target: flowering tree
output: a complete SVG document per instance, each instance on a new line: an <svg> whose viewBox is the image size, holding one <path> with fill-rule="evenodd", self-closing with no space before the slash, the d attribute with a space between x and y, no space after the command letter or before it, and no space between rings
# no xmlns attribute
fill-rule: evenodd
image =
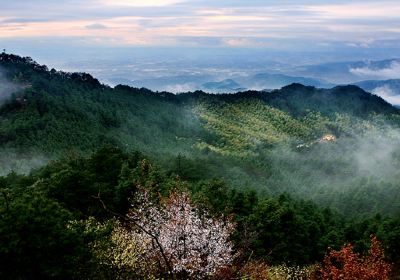
<svg viewBox="0 0 400 280"><path fill-rule="evenodd" d="M384 252L379 243L376 237L371 237L371 247L367 256L363 257L353 251L353 245L345 245L340 251L332 251L325 257L321 271L322 279L341 280L359 279L360 280L385 280L389 279L389 274L392 266L384 260Z"/></svg>
<svg viewBox="0 0 400 280"><path fill-rule="evenodd" d="M137 278L144 279L152 279L151 274L155 268L155 264L145 259L146 247L146 243L149 239L144 239L142 235L133 234L127 229L118 224L117 224L113 230L110 237L109 244L102 244L102 241L98 241L91 244L92 250L98 259L104 270L104 278L111 279L133 279Z"/></svg>
<svg viewBox="0 0 400 280"><path fill-rule="evenodd" d="M129 220L132 221L151 242L148 242L147 258L156 259L160 266L166 268L170 274L179 275L194 278L202 278L207 275L212 275L218 268L232 263L232 244L228 239L234 228L229 219L217 219L212 217L205 211L200 212L193 204L188 193L184 192L173 191L167 199L158 203L152 202L147 191L142 191L138 198L139 202L137 208L131 210L128 215Z"/></svg>

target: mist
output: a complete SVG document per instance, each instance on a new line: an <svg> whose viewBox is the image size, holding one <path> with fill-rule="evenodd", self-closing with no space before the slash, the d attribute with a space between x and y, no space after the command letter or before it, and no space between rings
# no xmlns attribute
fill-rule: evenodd
<svg viewBox="0 0 400 280"><path fill-rule="evenodd" d="M43 166L49 162L50 158L38 153L34 152L22 152L15 149L7 149L5 148L0 150L0 176L5 176L11 172L15 172L19 174L28 174L31 170L39 168Z"/></svg>
<svg viewBox="0 0 400 280"><path fill-rule="evenodd" d="M400 129L387 125L383 125L378 130L361 133L354 131L351 136L338 136L337 140L328 142L319 142L303 149L281 145L268 152L264 156L265 163L269 165L268 178L263 183L262 192L277 195L286 192L303 199L311 199L323 207L332 207L345 215L348 209L360 209L358 215L367 216L377 212L386 213L400 213L400 207L398 203L400 175L398 171L400 167ZM371 201L365 198L365 193L371 192Z"/></svg>
<svg viewBox="0 0 400 280"><path fill-rule="evenodd" d="M13 171L22 174L28 174L31 170L42 166L49 162L49 158L43 155L32 152L22 152L15 149L9 149L1 146L0 153L0 176L4 176ZM25 87L18 83L11 81L7 76L5 70L0 67L0 106L6 101L11 98L13 94L23 89Z"/></svg>
<svg viewBox="0 0 400 280"><path fill-rule="evenodd" d="M381 97L387 101L388 102L394 105L400 105L400 95L396 92L389 86L387 85L383 85L385 86L378 87L372 90L372 93Z"/></svg>
<svg viewBox="0 0 400 280"><path fill-rule="evenodd" d="M9 99L12 95L12 94L21 89L21 85L18 84L13 82L8 79L4 70L0 66L0 104L4 102L5 100Z"/></svg>

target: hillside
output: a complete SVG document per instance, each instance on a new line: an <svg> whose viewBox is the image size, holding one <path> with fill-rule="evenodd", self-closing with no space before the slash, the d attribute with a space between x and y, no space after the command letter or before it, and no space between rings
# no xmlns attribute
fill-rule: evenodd
<svg viewBox="0 0 400 280"><path fill-rule="evenodd" d="M399 111L379 97L369 94L355 86L344 86L331 89L321 89L295 84L270 92L251 91L234 94L209 95L203 92L186 93L178 95L165 92L157 92L120 85L113 88L102 84L87 73L65 73L39 65L30 59L2 53L0 57L0 64L9 82L21 88L9 96L0 109L0 122L1 166L3 174L11 170L26 172L49 161L63 156L67 153L89 153L106 144L117 146L126 151L140 150L171 172L177 172L186 179L197 180L217 177L222 178L237 188L253 188L262 193L273 194L289 192L297 196L333 206L341 211L354 207L363 209L362 215L373 214L376 210L394 213L400 212L400 206L395 200L398 193L397 172L390 173L398 163L397 151L399 118ZM371 187L380 199L372 201L359 195ZM333 134L336 141L321 142L322 136ZM310 147L303 150L295 147ZM385 153L380 155L383 145Z"/></svg>
<svg viewBox="0 0 400 280"><path fill-rule="evenodd" d="M247 91L234 94L210 94L200 91L178 94L158 92L121 85L111 88L86 73L64 73L38 64L31 59L3 53L0 57L1 84L0 135L0 278L8 279L248 279L254 272L289 279L294 275L307 279L320 275L321 269L316 263L325 266L330 247L336 250L351 242L356 253L367 254L371 245L373 262L366 261L366 271L388 277L391 263L395 263L393 275L399 275L400 175L400 154L399 111L382 99L355 86L342 86L324 90L296 83L270 92ZM379 263L382 267L378 271L374 263Z"/></svg>

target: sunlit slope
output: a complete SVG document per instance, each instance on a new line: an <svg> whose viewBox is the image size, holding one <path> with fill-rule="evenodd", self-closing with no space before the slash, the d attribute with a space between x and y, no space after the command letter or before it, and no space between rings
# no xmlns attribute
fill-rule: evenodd
<svg viewBox="0 0 400 280"><path fill-rule="evenodd" d="M193 111L202 121L203 128L211 133L214 137L203 139L195 146L204 150L231 156L255 156L261 151L277 145L287 144L295 146L314 142L326 135L332 135L336 138L343 137L350 137L372 132L376 133L389 127L397 127L399 118L397 110L380 98L365 92L355 87L336 88L331 90L320 90L300 85L291 85L280 90L269 93L251 92L238 94L234 96L226 95L211 95L199 100L194 107ZM347 95L342 97L344 89L347 89ZM336 112L330 108L337 108Z"/></svg>
<svg viewBox="0 0 400 280"><path fill-rule="evenodd" d="M292 117L288 114L278 109L269 106L259 99L251 98L232 102L228 102L221 100L204 102L198 105L194 111L200 118L204 124L204 128L211 131L215 134L215 138L208 141L204 139L196 146L201 149L208 149L215 152L228 155L249 156L255 155L257 150L267 148L268 146L295 139L299 140L311 138L312 132L311 127Z"/></svg>

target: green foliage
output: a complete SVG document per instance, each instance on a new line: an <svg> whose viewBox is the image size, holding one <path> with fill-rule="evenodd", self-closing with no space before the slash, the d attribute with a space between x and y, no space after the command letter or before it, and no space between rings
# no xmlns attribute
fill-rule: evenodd
<svg viewBox="0 0 400 280"><path fill-rule="evenodd" d="M2 195L0 201L0 258L2 279L53 278L79 279L86 278L105 279L114 278L120 275L134 275L136 271L125 268L113 247L115 242L124 241L117 236L111 236L119 215L114 216L113 211L124 215L127 209L138 202L127 198L132 198L137 188L144 188L152 192L156 203L168 195L179 179L156 167L138 153L127 154L118 149L107 146L86 157L76 155L54 162L26 176L11 173L5 177L0 177L0 189ZM357 251L366 251L370 234L376 234L384 245L388 257L392 260L399 259L399 219L377 216L373 218L348 220L337 212L319 207L312 202L297 200L287 195L272 197L263 196L250 189L240 190L232 189L222 180L207 180L189 183L178 181L181 186L190 190L194 201L202 209L206 209L213 215L230 215L236 224L236 229L232 236L239 259L263 259L272 264L307 265L321 260L327 247L339 248L347 242L355 243ZM126 256L126 261L133 261L134 266L143 264ZM130 250L134 247L125 247Z"/></svg>
<svg viewBox="0 0 400 280"><path fill-rule="evenodd" d="M400 153L399 112L379 98L354 87L338 87L327 91L295 84L273 92L248 92L232 95L210 95L200 92L177 95L153 92L120 85L112 88L101 84L89 74L60 72L38 64L31 59L2 53L0 57L0 65L5 69L9 79L18 85L17 90L0 107L0 174L9 174L0 178L0 277L6 279L48 278L87 279L117 278L120 268L102 266L103 256L92 248L110 248L115 213L123 214L136 202L131 199L139 188L150 190L156 202L166 196L177 183L190 190L194 201L213 215L231 215L238 226L232 237L240 259L263 259L273 264L310 264L321 259L328 246L338 249L347 242L352 242L360 253L368 248L370 234L376 234L384 246L389 260L400 260L399 181ZM336 136L333 141L323 140L326 133ZM28 175L31 166L36 168Z"/></svg>
<svg viewBox="0 0 400 280"><path fill-rule="evenodd" d="M29 192L13 199L6 206L2 205L0 212L0 275L2 279L47 279L51 278L64 279L76 279L79 274L84 275L86 266L89 266L90 254L86 247L83 236L80 231L79 233L68 228L68 222L73 216L58 203L40 193L33 192Z"/></svg>
<svg viewBox="0 0 400 280"><path fill-rule="evenodd" d="M82 73L67 73L47 70L44 66L40 66L28 59L2 54L0 58L0 65L6 68L9 78L21 73L22 77L16 81L26 84L25 89L7 101L0 109L0 143L3 148L17 148L23 151L29 150L38 151L49 156L60 155L71 149L85 152L92 151L104 144L116 144L125 149L131 150L139 147L146 151L161 152L172 151L182 146L189 147L194 143L187 136L195 136L200 128L195 125L196 119L186 110L171 100L169 95L164 96L155 94L145 89L135 89L123 86L118 86L113 89L103 85L88 74Z"/></svg>
<svg viewBox="0 0 400 280"><path fill-rule="evenodd" d="M205 124L205 128L214 132L217 136L216 141L202 142L198 143L198 148L203 149L208 149L212 151L226 155L231 155L243 157L253 155L260 149L267 147L280 142L287 141L292 138L297 139L309 139L312 130L286 113L267 105L260 100L251 98L234 102L226 102L219 100L212 102L212 98L209 102L203 102L196 108L196 112Z"/></svg>
<svg viewBox="0 0 400 280"><path fill-rule="evenodd" d="M287 192L298 198L313 199L316 203L333 207L343 213L370 216L378 212L394 214L400 213L400 206L396 199L399 179L393 167L400 166L400 134L397 130L400 124L398 111L378 97L369 94L353 86L322 90L296 84L271 92L247 92L231 95L210 95L200 92L175 95L168 93L155 93L145 89L138 89L120 85L113 88L101 84L87 73L65 73L39 65L31 59L1 53L0 63L10 79L19 85L18 90L0 108L0 175L10 171L29 172L30 167L37 167L72 152L88 154L106 144L117 146L124 151L141 150L156 163L164 167L168 174L174 174L185 180L198 181L220 178L238 189L253 188L264 194L277 195ZM88 184L84 181L93 179L77 171L78 165L60 172L54 185L64 185L71 181L79 181L87 187L78 186L86 196L94 196L105 191L110 183L105 179L107 167L92 173L100 177L95 184ZM106 193L102 196L124 197L131 192L122 182L113 193L121 191L121 195ZM319 141L324 134L332 134L337 137L337 141L326 143ZM378 153L381 146L390 147L384 158ZM375 194L369 199L363 194L371 192ZM120 172L120 165L116 164L114 172ZM123 173L126 178L133 175Z"/></svg>
<svg viewBox="0 0 400 280"><path fill-rule="evenodd" d="M252 243L251 247L257 256L268 256L269 262L277 264L284 262L287 263L306 264L321 258L328 246L336 246L341 239L340 224L335 219L335 214L331 212L325 212L309 202L295 201L287 196L283 195L276 199L264 199L255 207L254 211L249 217L248 223L253 230L258 233L258 237Z"/></svg>

